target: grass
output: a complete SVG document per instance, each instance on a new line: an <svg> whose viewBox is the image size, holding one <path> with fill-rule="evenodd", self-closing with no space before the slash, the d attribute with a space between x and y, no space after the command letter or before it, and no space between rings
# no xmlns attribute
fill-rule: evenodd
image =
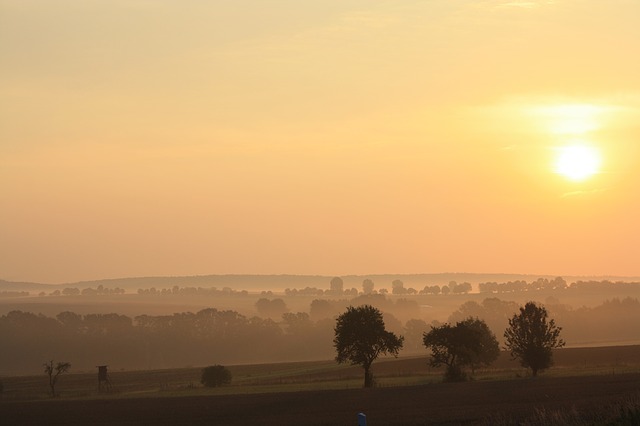
<svg viewBox="0 0 640 426"><path fill-rule="evenodd" d="M488 416L485 420L486 426L504 426L517 424L523 426L574 426L591 425L630 426L640 424L640 392L621 400L592 409L584 409L580 410L573 406L567 409L548 409L544 407L536 407L532 409L530 414L523 417L501 414Z"/></svg>
<svg viewBox="0 0 640 426"><path fill-rule="evenodd" d="M57 389L60 395L59 399L113 399L126 398L230 395L327 390L358 389L362 387L363 371L359 366L341 365L333 361L314 361L274 364L242 365L229 366L233 377L232 385L211 389L202 387L200 383L201 368L190 368L144 371L110 371L112 393L99 393L97 389L97 373L84 373L61 375ZM640 372L640 346L569 349L557 351L556 366L542 373L542 377L552 378L623 374ZM377 387L415 386L442 382L443 369L428 368L427 357L403 357L377 360L373 367ZM4 400L28 400L49 399L46 375L4 378ZM503 354L494 367L475 371L472 381L496 381L515 380L528 377L530 373L508 358L508 354Z"/></svg>
<svg viewBox="0 0 640 426"><path fill-rule="evenodd" d="M588 374L582 365L575 371L567 366L549 371L536 379L519 377L522 369L486 369L478 372L473 381L462 383L442 383L441 371L426 369L426 359L418 358L379 362L377 366L377 388L362 389L362 372L360 368L325 362L233 367L238 380L230 386L208 389L190 380L199 375L199 368L152 371L118 372L113 375L119 381L112 394L98 394L94 387L95 375L73 374L61 378L61 397L51 400L42 390L43 376L19 377L11 378L4 401L0 402L0 417L14 425L45 425L55 418L57 424L74 425L97 424L182 424L231 426L253 424L284 426L302 424L314 426L355 424L355 413L365 412L371 425L402 426L437 424L502 425L579 425L583 424L626 425L640 424L640 368L629 374ZM24 395L12 394L15 384L23 384ZM411 372L411 366L422 368Z"/></svg>
<svg viewBox="0 0 640 426"><path fill-rule="evenodd" d="M60 387L60 397L69 400L78 399L167 398L201 396L239 395L356 389L361 389L363 382L362 372L356 367L334 365L330 367L321 363L306 370L296 365L291 365L287 368L269 369L257 374L253 368L249 374L239 374L234 380L232 385L215 388L204 388L195 377L200 369L184 369L120 373L118 381L128 378L132 380L125 385L116 385L111 393L98 393L96 389L87 389L86 384L95 377L89 377L85 374L65 377L62 379L74 379L73 382ZM429 373L401 374L400 375L384 374L376 377L376 388L388 388L442 383L442 372L435 370ZM512 370L486 369L476 372L471 381L511 381L520 380L529 377L523 369ZM542 377L549 378L574 377L611 374L611 369L602 369L590 370L582 368L561 368L547 371ZM26 400L33 399L51 399L46 392L32 391L12 397L7 394L6 399ZM618 374L640 372L640 368L636 367L619 371ZM192 376L193 380L187 380L186 375Z"/></svg>

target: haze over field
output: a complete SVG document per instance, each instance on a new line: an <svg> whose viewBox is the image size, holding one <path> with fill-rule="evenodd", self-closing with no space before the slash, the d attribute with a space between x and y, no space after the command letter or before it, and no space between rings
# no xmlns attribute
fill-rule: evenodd
<svg viewBox="0 0 640 426"><path fill-rule="evenodd" d="M459 272L538 274L554 276L640 276L637 245L640 235L640 154L639 2L582 0L533 1L473 0L391 2L374 0L193 2L129 0L81 1L0 0L0 279L54 283L124 277L223 274L295 274L326 275Z"/></svg>

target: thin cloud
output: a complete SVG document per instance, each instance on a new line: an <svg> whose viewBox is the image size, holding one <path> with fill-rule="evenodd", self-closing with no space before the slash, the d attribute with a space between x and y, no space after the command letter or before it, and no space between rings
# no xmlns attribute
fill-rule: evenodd
<svg viewBox="0 0 640 426"><path fill-rule="evenodd" d="M586 196L603 193L607 191L607 189L605 188L598 188L593 190L585 191L586 190L574 191L568 192L561 195L561 198L566 198L581 197Z"/></svg>
<svg viewBox="0 0 640 426"><path fill-rule="evenodd" d="M498 7L503 8L512 8L531 9L540 7L545 5L554 4L554 1L507 1L509 2L504 2L498 5Z"/></svg>

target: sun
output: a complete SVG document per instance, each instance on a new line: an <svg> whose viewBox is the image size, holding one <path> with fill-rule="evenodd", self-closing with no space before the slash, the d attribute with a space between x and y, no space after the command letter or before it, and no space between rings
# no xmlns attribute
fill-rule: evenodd
<svg viewBox="0 0 640 426"><path fill-rule="evenodd" d="M601 156L599 150L594 147L585 145L571 145L558 148L558 152L555 161L555 172L573 181L582 181L587 179L598 173L601 163Z"/></svg>

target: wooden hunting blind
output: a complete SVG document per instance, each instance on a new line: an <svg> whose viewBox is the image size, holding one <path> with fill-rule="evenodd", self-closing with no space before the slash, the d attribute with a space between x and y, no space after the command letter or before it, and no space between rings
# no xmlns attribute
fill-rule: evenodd
<svg viewBox="0 0 640 426"><path fill-rule="evenodd" d="M111 385L108 374L108 370L107 365L103 365L101 366L97 366L98 370L98 390L99 392L104 391L108 391L111 389Z"/></svg>

